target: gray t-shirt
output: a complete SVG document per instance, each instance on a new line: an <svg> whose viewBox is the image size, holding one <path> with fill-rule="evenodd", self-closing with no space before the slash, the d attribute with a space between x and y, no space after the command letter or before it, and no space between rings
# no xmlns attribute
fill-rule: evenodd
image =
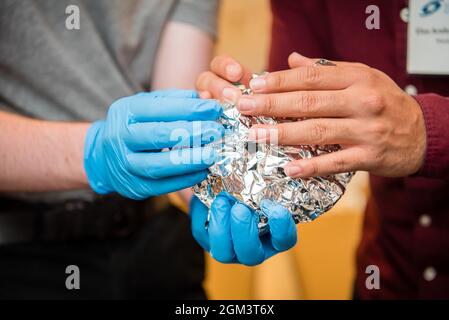
<svg viewBox="0 0 449 320"><path fill-rule="evenodd" d="M72 121L90 121L104 118L109 105L117 98L150 88L153 65L162 30L167 21L173 20L193 25L215 36L216 22L217 0L0 0L0 109L40 119ZM70 5L78 6L80 13L80 30L70 30L66 29L66 8ZM71 197L66 193L52 194L21 195L27 199L45 200Z"/></svg>

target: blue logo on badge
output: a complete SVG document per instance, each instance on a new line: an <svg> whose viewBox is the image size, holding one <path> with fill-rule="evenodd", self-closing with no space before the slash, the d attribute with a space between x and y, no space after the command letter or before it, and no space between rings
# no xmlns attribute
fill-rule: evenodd
<svg viewBox="0 0 449 320"><path fill-rule="evenodd" d="M442 4L443 0L433 0L425 4L421 9L421 13L420 15L424 17L431 15L438 11L442 6Z"/></svg>

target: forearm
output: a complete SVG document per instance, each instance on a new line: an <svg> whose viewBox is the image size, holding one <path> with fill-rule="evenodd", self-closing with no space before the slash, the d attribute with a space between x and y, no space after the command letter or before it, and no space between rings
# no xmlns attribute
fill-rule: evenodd
<svg viewBox="0 0 449 320"><path fill-rule="evenodd" d="M83 148L85 136L89 123L51 122L31 119L0 111L0 126L1 130L0 141L0 192L28 191L32 192L62 190L79 189L88 188L88 183L85 175L83 163Z"/></svg>
<svg viewBox="0 0 449 320"><path fill-rule="evenodd" d="M164 30L160 46L156 58L155 65L152 77L152 90L174 88L193 89L197 78L203 71L208 70L212 54L214 42L210 36L204 32L192 26L183 23L175 22L169 22Z"/></svg>
<svg viewBox="0 0 449 320"><path fill-rule="evenodd" d="M153 77L152 90L172 88L184 88L188 89L193 88L197 78L201 72L207 70L212 56L213 45L213 41L209 35L194 27L186 24L174 22L170 22L165 29L157 55ZM185 203L189 203L192 193L191 188L176 192ZM183 55L181 60L179 57L181 51Z"/></svg>
<svg viewBox="0 0 449 320"><path fill-rule="evenodd" d="M449 130L448 126L449 122L449 97L445 97L434 94L425 94L416 96L416 99L420 105L423 112L425 122L427 139L426 144L426 151L423 165L417 175L427 177L449 179Z"/></svg>

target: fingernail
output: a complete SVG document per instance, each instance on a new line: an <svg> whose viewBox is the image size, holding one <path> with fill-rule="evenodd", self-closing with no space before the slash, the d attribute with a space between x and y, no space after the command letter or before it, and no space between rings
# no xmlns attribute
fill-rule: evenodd
<svg viewBox="0 0 449 320"><path fill-rule="evenodd" d="M237 100L239 96L238 91L237 93L236 89L230 88L228 87L224 89L222 95L223 93L223 96L227 102L235 103Z"/></svg>
<svg viewBox="0 0 449 320"><path fill-rule="evenodd" d="M237 106L239 110L243 112L247 112L254 111L256 108L256 102L253 98L249 97L243 97L238 101L238 105Z"/></svg>
<svg viewBox="0 0 449 320"><path fill-rule="evenodd" d="M255 90L259 90L263 89L266 85L266 81L265 78L261 77L256 77L258 78L255 78L250 81L250 85L251 89Z"/></svg>
<svg viewBox="0 0 449 320"><path fill-rule="evenodd" d="M235 78L240 76L240 72L241 70L239 65L235 64L231 64L226 67L226 72L229 77ZM237 78L236 80L238 80Z"/></svg>
<svg viewBox="0 0 449 320"><path fill-rule="evenodd" d="M291 177L295 177L299 175L303 172L303 170L300 166L296 165L294 166L288 166L284 167L284 170L287 175Z"/></svg>

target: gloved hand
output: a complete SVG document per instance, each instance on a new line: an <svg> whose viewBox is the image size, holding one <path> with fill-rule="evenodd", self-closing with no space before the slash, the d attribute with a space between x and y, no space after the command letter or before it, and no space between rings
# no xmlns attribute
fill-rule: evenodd
<svg viewBox="0 0 449 320"><path fill-rule="evenodd" d="M265 199L261 204L261 209L268 217L270 233L260 237L258 233L258 218L255 212L226 194L220 194L214 201L211 207L211 215L208 228L204 228L208 213L208 208L195 196L191 200L190 211L193 235L197 242L217 260L223 263L239 263L250 266L259 264L278 253L290 249L296 244L297 238L296 226L290 213L282 206Z"/></svg>
<svg viewBox="0 0 449 320"><path fill-rule="evenodd" d="M90 185L95 192L102 194L117 192L124 196L134 199L141 199L182 189L198 183L206 178L208 166L212 164L215 156L213 150L204 145L223 135L224 131L223 127L214 121L218 118L222 111L221 105L212 100L200 100L196 91L184 90L166 90L147 93L141 93L117 100L110 107L105 121L98 121L92 124L86 135L84 153L84 162L86 174ZM183 146L184 147L167 151L161 149Z"/></svg>

